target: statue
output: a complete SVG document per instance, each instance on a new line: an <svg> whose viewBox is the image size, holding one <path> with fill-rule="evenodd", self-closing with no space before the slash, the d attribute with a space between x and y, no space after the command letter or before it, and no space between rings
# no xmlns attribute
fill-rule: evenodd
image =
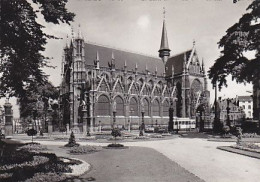
<svg viewBox="0 0 260 182"><path fill-rule="evenodd" d="M116 101L113 102L113 106L112 109L113 107L113 112L116 112Z"/></svg>

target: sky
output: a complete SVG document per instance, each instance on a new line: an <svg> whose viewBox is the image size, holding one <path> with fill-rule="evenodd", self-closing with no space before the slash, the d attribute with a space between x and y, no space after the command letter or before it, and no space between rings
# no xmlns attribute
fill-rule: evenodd
<svg viewBox="0 0 260 182"><path fill-rule="evenodd" d="M49 76L49 80L56 86L59 86L61 79L61 71L62 51L65 45L67 35L71 36L71 31L78 32L79 26L86 42L93 42L99 44L108 46L158 57L158 52L160 45L163 20L163 6L166 10L165 17L169 46L171 50L171 56L192 48L194 40L196 43L196 48L199 58L204 59L206 71L213 65L215 60L219 57L220 53L217 42L224 36L227 29L239 20L252 0L241 0L234 4L232 0L70 0L67 5L68 10L76 14L75 20L71 26L64 24L57 25L44 23L42 16L39 16L38 21L45 25L44 32L58 36L64 39L56 40L49 40L43 55L53 58L51 65L56 66L56 69L44 69ZM252 84L238 84L229 78L227 88L223 88L218 96L227 97L234 97L237 95L251 95L246 91L252 91ZM211 104L214 99L214 92L208 79L208 88L211 93ZM17 118L18 107L14 105L14 113ZM15 104L15 99L10 100Z"/></svg>

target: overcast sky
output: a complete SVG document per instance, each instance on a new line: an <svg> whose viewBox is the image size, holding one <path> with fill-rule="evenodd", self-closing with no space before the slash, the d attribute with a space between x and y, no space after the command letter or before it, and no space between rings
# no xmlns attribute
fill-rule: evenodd
<svg viewBox="0 0 260 182"><path fill-rule="evenodd" d="M203 58L205 62L206 70L214 64L214 60L218 58L220 54L217 43L222 37L227 29L239 20L252 0L241 0L234 4L232 0L70 0L67 6L68 10L76 14L75 21L72 25L76 34L79 26L86 41L88 41L134 52L138 52L158 57L158 50L160 46L163 17L163 6L166 10L166 24L169 44L171 51L171 56L192 48L193 39L196 41L196 48L200 59ZM45 70L50 76L50 81L57 87L61 81L61 70L62 50L65 44L66 35L71 35L71 27L64 24L58 25L46 24L45 32L61 37L64 40L49 40L44 54L49 57L53 57L51 64L58 67L54 70ZM239 85L234 82L228 82L229 88L223 88L220 95L227 97L234 97L237 95L250 95L246 90L253 90L250 84L246 85L242 84ZM211 103L214 99L214 93L209 80L208 88L211 92ZM41 17L39 17L39 22L43 22Z"/></svg>

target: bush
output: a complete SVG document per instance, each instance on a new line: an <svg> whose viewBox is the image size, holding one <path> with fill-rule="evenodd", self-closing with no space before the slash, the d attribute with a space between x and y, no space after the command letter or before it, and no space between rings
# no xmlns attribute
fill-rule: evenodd
<svg viewBox="0 0 260 182"><path fill-rule="evenodd" d="M120 129L117 128L113 128L111 134L115 139L116 137L121 136L121 133Z"/></svg>
<svg viewBox="0 0 260 182"><path fill-rule="evenodd" d="M80 146L78 145L80 144L76 143L75 139L75 136L72 130L69 140L69 142L64 146L67 147L71 147Z"/></svg>

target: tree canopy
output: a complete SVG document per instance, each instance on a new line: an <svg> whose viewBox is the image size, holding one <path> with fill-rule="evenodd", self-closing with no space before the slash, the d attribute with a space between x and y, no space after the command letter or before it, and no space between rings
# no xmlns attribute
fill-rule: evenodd
<svg viewBox="0 0 260 182"><path fill-rule="evenodd" d="M33 92L38 92L37 87L41 85L45 85L47 81L47 75L43 72L42 68L46 66L50 66L48 63L48 57L43 56L42 52L45 50L45 46L48 38L56 38L55 36L46 34L43 30L44 26L37 22L37 14L42 14L46 22L56 24L65 23L70 24L75 15L72 13L67 11L66 6L68 0L34 0L30 1L24 0L0 0L0 18L1 27L0 32L1 41L0 48L1 52L0 73L0 97L7 96L15 96L19 98L27 97L28 91Z"/></svg>
<svg viewBox="0 0 260 182"><path fill-rule="evenodd" d="M18 100L20 107L20 114L22 118L25 118L32 115L33 112L35 112L34 114L38 117L42 116L47 110L49 106L50 100L57 100L59 96L59 92L58 88L54 87L51 83L47 82L46 84L38 87L36 92L31 92L29 91L25 93L27 93L26 96L19 99Z"/></svg>
<svg viewBox="0 0 260 182"><path fill-rule="evenodd" d="M226 76L230 75L238 82L253 82L260 79L260 25L259 21L260 15L260 0L255 0L248 6L247 11L239 20L239 21L232 26L226 31L226 35L219 41L219 48L223 48L221 51L221 56L215 61L214 65L210 68L209 73L209 77L212 81L213 84L217 82L220 90L223 85L227 86ZM253 53L254 56L250 58L246 55L249 52Z"/></svg>

